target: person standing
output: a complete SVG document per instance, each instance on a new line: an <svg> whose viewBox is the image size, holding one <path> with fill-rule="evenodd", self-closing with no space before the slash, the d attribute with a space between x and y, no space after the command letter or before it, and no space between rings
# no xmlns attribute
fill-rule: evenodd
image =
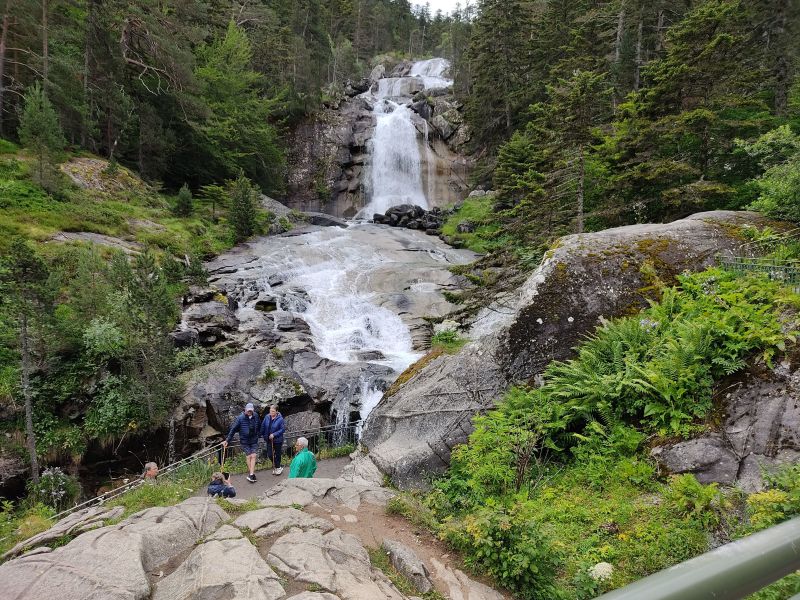
<svg viewBox="0 0 800 600"><path fill-rule="evenodd" d="M263 419L261 430L261 434L265 441L266 445L265 451L267 458L273 462L273 475L280 475L283 470L281 466L282 449L284 438L285 426L284 419L278 411L277 405L272 404L270 408L268 416Z"/></svg>
<svg viewBox="0 0 800 600"><path fill-rule="evenodd" d="M234 435L238 432L241 447L246 456L246 460L249 473L247 479L250 483L255 483L256 479L255 472L255 467L257 455L260 426L260 419L254 408L253 403L247 403L243 412L238 416L231 427L227 437L223 444L226 449L233 439Z"/></svg>
<svg viewBox="0 0 800 600"><path fill-rule="evenodd" d="M308 450L308 440L304 437L299 437L295 444L295 449L297 453L290 464L290 469L289 478L312 478L316 469L316 460L313 453Z"/></svg>

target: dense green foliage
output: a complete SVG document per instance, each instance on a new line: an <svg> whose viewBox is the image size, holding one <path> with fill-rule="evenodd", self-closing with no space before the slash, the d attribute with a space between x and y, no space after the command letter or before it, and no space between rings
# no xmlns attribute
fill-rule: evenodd
<svg viewBox="0 0 800 600"><path fill-rule="evenodd" d="M794 217L790 207L796 204L797 159L788 157L769 165L754 161L737 143L788 125L796 131L799 121L796 78L798 6L788 1L696 0L689 2L618 0L599 2L550 0L546 2L482 0L479 4L468 51L469 69L457 73L470 93L465 99L475 147L491 149L490 158L479 176L499 192L491 225L507 230L519 245L538 244L560 234L621 224L672 219L700 210L745 207L761 195L756 207L776 215Z"/></svg>
<svg viewBox="0 0 800 600"><path fill-rule="evenodd" d="M723 377L744 369L746 359L770 363L793 339L800 298L778 284L756 276L741 277L715 268L696 274L679 276L679 286L662 290L662 299L637 315L607 322L577 348L574 360L553 363L546 369L542 387L512 389L495 411L474 418L475 429L467 444L454 449L449 475L435 483L425 502L435 517L439 534L465 553L468 564L491 575L521 597L589 598L708 550L710 533L726 539L768 526L800 510L795 497L797 469L772 480L771 490L752 496L747 503L749 519L743 526L738 517L743 501L735 494L723 495L715 485L703 486L690 474L662 481L645 453L648 434L660 439L685 436L711 425L714 384ZM607 579L592 577L588 570L599 562L610 562L614 573Z"/></svg>
<svg viewBox="0 0 800 600"><path fill-rule="evenodd" d="M173 190L186 182L193 189L237 176L240 170L266 191L279 192L284 186L285 127L321 107L323 101L340 94L347 80L366 75L376 54L402 52L415 57L435 52L460 63L468 38L470 9L448 16L411 5L408 0L286 0L239 3L227 0L167 1L78 0L68 3L18 1L4 3L0 13L2 44L0 50L0 137L14 136L19 124L20 96L40 81L37 93L47 97L40 105L53 107L69 143L135 168L148 181L163 181ZM40 121L41 127L55 132L50 118Z"/></svg>

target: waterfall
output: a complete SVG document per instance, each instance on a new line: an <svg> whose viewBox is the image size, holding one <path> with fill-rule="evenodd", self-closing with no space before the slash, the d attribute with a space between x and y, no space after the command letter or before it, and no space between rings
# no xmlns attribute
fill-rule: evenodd
<svg viewBox="0 0 800 600"><path fill-rule="evenodd" d="M375 213L383 213L393 206L404 204L413 204L428 208L428 203L422 188L421 165L417 131L412 121L412 112L409 108L386 99L380 99L375 104L374 113L376 120L375 133L369 145L371 152L371 162L370 185L371 199L365 212L368 217Z"/></svg>
<svg viewBox="0 0 800 600"><path fill-rule="evenodd" d="M369 201L359 216L369 218L375 213L385 213L389 208L402 204L413 204L429 209L428 197L423 189L419 133L414 123L415 113L408 107L415 92L420 91L446 88L452 85L452 80L445 77L450 65L448 61L439 58L414 63L408 77L393 77L381 79L377 82L377 91L364 93L374 102L375 132L368 145L370 156L369 173L367 189ZM427 137L427 122L423 121L425 133L423 143L429 168L433 161ZM430 191L430 171L428 177Z"/></svg>
<svg viewBox="0 0 800 600"><path fill-rule="evenodd" d="M386 257L364 245L355 230L339 230L335 229L305 233L302 247L295 244L276 245L275 251L260 257L260 298L274 298L279 309L302 318L309 326L317 355L342 363L355 363L370 355L374 357L370 362L386 365L399 372L420 356L413 348L410 332L398 315L374 302L376 294L371 290L372 274L386 266ZM270 284L270 280L277 281L277 285Z"/></svg>
<svg viewBox="0 0 800 600"><path fill-rule="evenodd" d="M345 229L334 227L304 231L272 238L259 245L257 259L232 276L239 291L239 319L258 330L266 322L278 338L291 332L290 344L294 352L311 352L336 364L319 368L312 363L309 369L327 369L324 381L338 425L347 424L356 406L363 420L379 402L387 385L423 354L415 351L409 324L400 317L436 315L442 302L442 272L451 264L472 260L419 232L397 229L390 231L367 223L352 223ZM428 196L432 189L434 158L428 139L428 124L409 108L415 92L445 88L453 84L447 77L449 63L441 58L414 63L409 76L383 78L363 97L372 103L376 126L370 141L367 184L370 201L360 214L367 217L401 203L430 207L423 185L422 158L427 162ZM267 318L257 310L259 302L277 307ZM295 321L303 320L309 329L295 330Z"/></svg>

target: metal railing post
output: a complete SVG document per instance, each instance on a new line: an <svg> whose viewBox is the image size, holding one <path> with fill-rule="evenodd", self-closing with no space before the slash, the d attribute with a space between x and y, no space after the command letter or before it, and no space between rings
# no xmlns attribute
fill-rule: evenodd
<svg viewBox="0 0 800 600"><path fill-rule="evenodd" d="M597 600L738 600L755 592L800 568L800 517L799 517L731 543L640 580L625 587L600 596Z"/></svg>

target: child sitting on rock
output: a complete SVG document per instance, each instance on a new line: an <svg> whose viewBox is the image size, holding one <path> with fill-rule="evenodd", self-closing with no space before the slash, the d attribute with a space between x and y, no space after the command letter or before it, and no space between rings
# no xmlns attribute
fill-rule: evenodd
<svg viewBox="0 0 800 600"><path fill-rule="evenodd" d="M216 497L231 498L236 497L236 490L222 472L216 472L212 474L212 479L207 489L208 495Z"/></svg>

